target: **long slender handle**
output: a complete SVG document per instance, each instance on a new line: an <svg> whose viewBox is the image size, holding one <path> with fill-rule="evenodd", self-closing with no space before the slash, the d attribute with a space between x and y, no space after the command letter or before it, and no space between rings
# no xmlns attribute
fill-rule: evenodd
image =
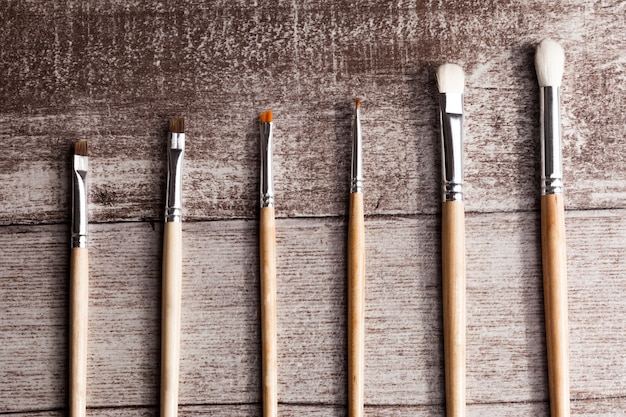
<svg viewBox="0 0 626 417"><path fill-rule="evenodd" d="M466 413L466 287L465 264L465 224L464 203L460 201L442 202L442 280L443 308L445 376L446 408L448 417L464 417Z"/></svg>
<svg viewBox="0 0 626 417"><path fill-rule="evenodd" d="M570 413L569 392L569 361L567 287L565 234L564 203L562 194L542 195L541 202L542 248L546 335L547 347L551 417L568 417Z"/></svg>
<svg viewBox="0 0 626 417"><path fill-rule="evenodd" d="M276 255L274 207L265 207L260 209L260 268L261 306L262 350L263 409L263 417L276 417L278 404L277 361L277 320L276 297Z"/></svg>
<svg viewBox="0 0 626 417"><path fill-rule="evenodd" d="M364 352L365 322L364 318L365 310L365 241L363 193L351 193L350 198L350 207L348 233L348 401L349 417L362 417L364 413Z"/></svg>
<svg viewBox="0 0 626 417"><path fill-rule="evenodd" d="M162 325L161 348L161 388L160 417L177 417L178 404L179 368L180 345L181 307L182 268L182 222L166 222L164 230L162 294Z"/></svg>
<svg viewBox="0 0 626 417"><path fill-rule="evenodd" d="M72 248L71 253L70 280L70 356L69 417L86 417L87 356L88 324L88 250L84 248Z"/></svg>

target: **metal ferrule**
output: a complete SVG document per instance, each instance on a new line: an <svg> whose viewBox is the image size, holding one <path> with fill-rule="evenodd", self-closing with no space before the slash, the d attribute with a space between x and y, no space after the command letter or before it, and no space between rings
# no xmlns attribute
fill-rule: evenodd
<svg viewBox="0 0 626 417"><path fill-rule="evenodd" d="M560 87L540 87L540 94L541 150L541 195L552 194L563 194L562 160L560 118Z"/></svg>
<svg viewBox="0 0 626 417"><path fill-rule="evenodd" d="M71 234L71 248L87 248L88 222L87 201L87 186L88 160L87 156L74 155L72 175L72 211Z"/></svg>
<svg viewBox="0 0 626 417"><path fill-rule="evenodd" d="M261 162L260 185L260 207L274 207L274 192L272 166L272 150L273 146L272 142L273 138L273 122L261 122L260 125Z"/></svg>
<svg viewBox="0 0 626 417"><path fill-rule="evenodd" d="M166 197L165 222L182 222L182 176L185 141L185 133L180 133L170 132L168 135L168 151L167 149L168 163Z"/></svg>
<svg viewBox="0 0 626 417"><path fill-rule="evenodd" d="M351 168L351 174L350 193L362 193L363 191L362 157L362 133L360 119L360 109L356 108L353 121L352 157Z"/></svg>
<svg viewBox="0 0 626 417"><path fill-rule="evenodd" d="M463 195L463 94L455 93L440 93L440 109L442 160L442 199L444 202L453 201L463 201Z"/></svg>

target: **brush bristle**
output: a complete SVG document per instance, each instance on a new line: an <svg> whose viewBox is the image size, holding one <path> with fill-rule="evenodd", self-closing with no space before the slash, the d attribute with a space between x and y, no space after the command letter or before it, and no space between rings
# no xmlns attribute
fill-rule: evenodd
<svg viewBox="0 0 626 417"><path fill-rule="evenodd" d="M463 94L464 90L464 79L465 79L463 70L459 65L447 63L438 67L436 75L438 87L440 93L452 93Z"/></svg>
<svg viewBox="0 0 626 417"><path fill-rule="evenodd" d="M84 156L88 156L87 140L83 140L82 141L76 142L74 146L74 153L75 155Z"/></svg>
<svg viewBox="0 0 626 417"><path fill-rule="evenodd" d="M268 123L272 122L273 119L272 110L268 110L268 111L261 113L260 117L259 119L261 123Z"/></svg>
<svg viewBox="0 0 626 417"><path fill-rule="evenodd" d="M184 117L178 117L180 118L175 118L170 120L169 124L169 128L170 132L175 133L184 133Z"/></svg>
<svg viewBox="0 0 626 417"><path fill-rule="evenodd" d="M535 66L538 82L540 87L557 87L561 85L564 69L564 64L565 58L563 48L555 41L551 39L544 39L537 47L535 58Z"/></svg>
<svg viewBox="0 0 626 417"><path fill-rule="evenodd" d="M358 109L360 109L361 105L361 100L360 98L356 98L355 108Z"/></svg>

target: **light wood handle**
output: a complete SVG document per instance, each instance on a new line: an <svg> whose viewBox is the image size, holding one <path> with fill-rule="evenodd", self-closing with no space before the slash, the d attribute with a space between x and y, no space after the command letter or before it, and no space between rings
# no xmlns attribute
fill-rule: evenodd
<svg viewBox="0 0 626 417"><path fill-rule="evenodd" d="M365 334L365 244L364 213L363 193L351 193L350 198L350 205L348 235L348 401L349 417L362 417L364 413L364 354L365 346L364 342Z"/></svg>
<svg viewBox="0 0 626 417"><path fill-rule="evenodd" d="M70 278L70 361L69 372L70 376L69 391L69 417L86 417L87 356L88 324L88 250L84 248L72 248L71 253Z"/></svg>
<svg viewBox="0 0 626 417"><path fill-rule="evenodd" d="M182 222L166 222L164 229L162 285L161 373L160 406L160 417L176 417L178 409L179 366L180 348L181 306L182 270Z"/></svg>
<svg viewBox="0 0 626 417"><path fill-rule="evenodd" d="M545 316L548 368L551 417L566 417L570 415L568 317L565 229L563 194L545 195L541 197L542 251Z"/></svg>
<svg viewBox="0 0 626 417"><path fill-rule="evenodd" d="M263 407L263 417L276 417L278 405L277 360L277 319L276 296L276 255L274 207L265 207L260 210L260 272L261 306L262 354Z"/></svg>
<svg viewBox="0 0 626 417"><path fill-rule="evenodd" d="M464 203L460 201L442 203L442 285L443 307L444 343L446 410L447 417L464 417L466 413L466 287L465 264L465 224Z"/></svg>

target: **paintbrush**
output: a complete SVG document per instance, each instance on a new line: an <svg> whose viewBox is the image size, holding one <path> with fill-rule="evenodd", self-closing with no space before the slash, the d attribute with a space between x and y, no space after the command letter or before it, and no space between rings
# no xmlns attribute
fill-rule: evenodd
<svg viewBox="0 0 626 417"><path fill-rule="evenodd" d="M272 168L272 150L273 130L272 111L270 110L261 114L259 122L261 151L260 190L260 228L259 232L260 264L261 318L262 350L262 375L263 417L277 417L278 400L277 367L277 325L276 294L276 254L275 231L274 194Z"/></svg>
<svg viewBox="0 0 626 417"><path fill-rule="evenodd" d="M564 68L564 52L560 45L552 40L546 39L538 45L535 57L535 66L540 90L541 158L541 220L545 318L551 417L565 417L570 415L569 392L569 372L568 321L565 230L562 170L560 111L560 89Z"/></svg>
<svg viewBox="0 0 626 417"><path fill-rule="evenodd" d="M365 295L365 242L363 189L362 160L362 136L360 118L360 99L356 98L353 123L351 176L348 236L348 401L349 417L362 417L364 413L364 347L365 325L364 315Z"/></svg>
<svg viewBox="0 0 626 417"><path fill-rule="evenodd" d="M86 394L88 319L88 260L87 237L88 218L87 207L87 184L88 164L87 141L80 141L75 144L72 173L72 209L71 242L70 291L70 350L69 417L84 417L86 413Z"/></svg>
<svg viewBox="0 0 626 417"><path fill-rule="evenodd" d="M168 162L165 218L163 248L162 285L161 383L160 398L160 417L177 417L178 405L181 309L182 265L182 174L185 145L184 117L170 120L169 127L167 154Z"/></svg>
<svg viewBox="0 0 626 417"><path fill-rule="evenodd" d="M444 64L437 69L437 80L439 91L442 157L442 280L446 406L447 417L464 417L466 413L466 300L465 253L465 220L463 196L463 112L464 72L460 66L453 64Z"/></svg>

